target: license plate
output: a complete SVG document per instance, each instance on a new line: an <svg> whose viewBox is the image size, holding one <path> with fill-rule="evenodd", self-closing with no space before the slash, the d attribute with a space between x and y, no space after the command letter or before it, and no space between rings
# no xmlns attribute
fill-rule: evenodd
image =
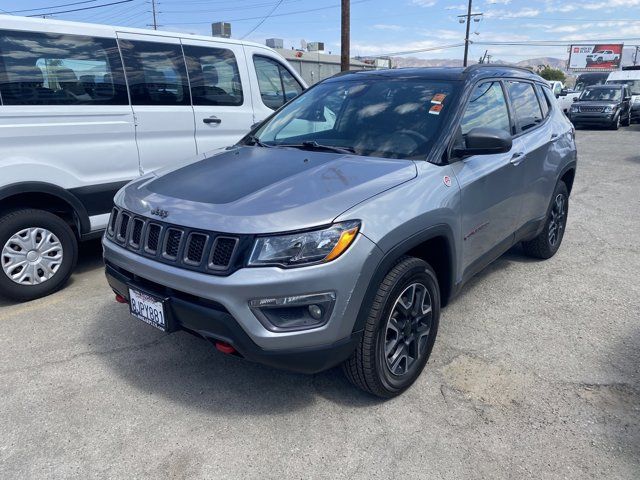
<svg viewBox="0 0 640 480"><path fill-rule="evenodd" d="M167 323L163 300L152 296L140 291L130 288L129 293L130 302L129 303L131 315L140 320L150 325L163 331L167 331Z"/></svg>

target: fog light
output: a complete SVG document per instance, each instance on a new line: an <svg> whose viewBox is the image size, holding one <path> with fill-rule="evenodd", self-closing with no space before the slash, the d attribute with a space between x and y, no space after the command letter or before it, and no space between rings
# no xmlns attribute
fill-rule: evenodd
<svg viewBox="0 0 640 480"><path fill-rule="evenodd" d="M266 298L252 300L248 303L254 314L266 328L272 331L286 331L316 328L326 323L331 315L336 296L333 292Z"/></svg>
<svg viewBox="0 0 640 480"><path fill-rule="evenodd" d="M322 309L321 307L315 304L308 306L309 315L310 314L314 319L318 320L322 318L322 313L323 315Z"/></svg>

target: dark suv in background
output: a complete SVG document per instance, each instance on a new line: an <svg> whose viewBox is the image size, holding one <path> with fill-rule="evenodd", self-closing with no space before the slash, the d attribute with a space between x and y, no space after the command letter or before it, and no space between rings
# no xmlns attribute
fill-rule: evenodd
<svg viewBox="0 0 640 480"><path fill-rule="evenodd" d="M631 124L631 95L626 85L616 85L606 84L587 87L582 93L574 102L570 109L569 116L570 120L576 127L583 126L599 126L612 128L617 130L621 125L628 126Z"/></svg>
<svg viewBox="0 0 640 480"><path fill-rule="evenodd" d="M559 109L546 81L527 70L494 65L465 68L403 69L348 73L320 82L281 108L231 149L196 163L142 177L119 191L103 243L107 278L119 302L128 303L131 315L163 331L185 330L207 339L220 351L281 368L312 374L342 363L347 377L360 388L383 397L398 395L412 384L424 368L436 339L441 307L447 304L467 280L519 241L528 255L543 259L553 257L562 242L576 166L574 128Z"/></svg>

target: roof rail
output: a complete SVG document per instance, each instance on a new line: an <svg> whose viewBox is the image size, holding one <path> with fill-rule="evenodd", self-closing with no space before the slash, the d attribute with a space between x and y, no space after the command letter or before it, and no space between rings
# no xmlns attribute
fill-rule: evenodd
<svg viewBox="0 0 640 480"><path fill-rule="evenodd" d="M464 71L465 73L473 71L480 69L496 67L497 68L505 68L514 69L526 72L535 75L537 74L533 70L523 67L516 66L512 65L504 64L492 63L494 64L474 64L466 67Z"/></svg>

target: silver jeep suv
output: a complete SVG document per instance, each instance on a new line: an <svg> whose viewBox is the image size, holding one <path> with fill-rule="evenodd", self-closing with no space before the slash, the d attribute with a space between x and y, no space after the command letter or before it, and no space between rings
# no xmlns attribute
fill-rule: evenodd
<svg viewBox="0 0 640 480"><path fill-rule="evenodd" d="M138 179L119 191L103 243L107 278L119 302L128 303L131 315L163 331L184 330L203 337L224 353L295 371L313 373L342 364L347 377L358 387L387 398L401 393L414 382L427 362L436 337L440 311L468 279L519 241L527 253L539 258L553 257L562 242L576 165L576 151L573 128L557 106L546 81L526 70L500 66L476 66L465 69L409 69L348 73L317 84L273 114L236 145L210 158Z"/></svg>

